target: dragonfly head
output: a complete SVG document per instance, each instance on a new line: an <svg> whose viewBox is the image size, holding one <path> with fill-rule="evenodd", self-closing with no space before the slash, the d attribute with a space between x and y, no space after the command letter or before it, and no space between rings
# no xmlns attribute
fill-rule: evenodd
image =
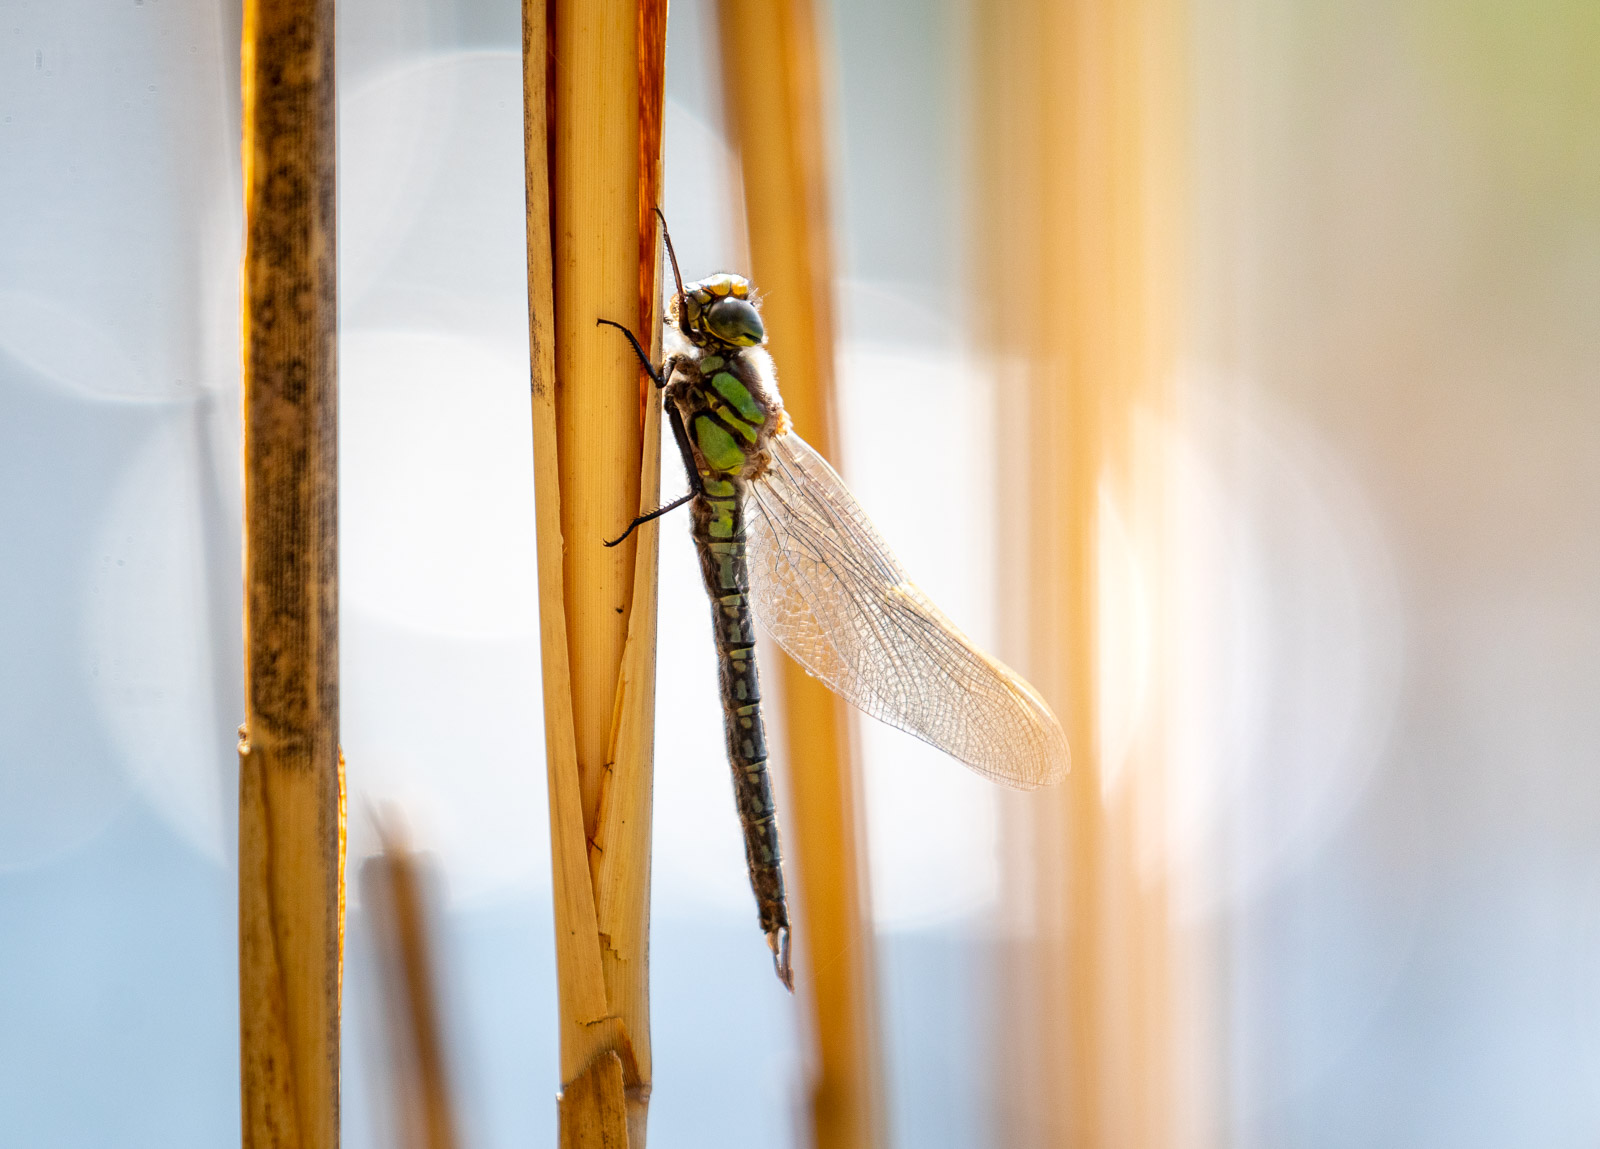
<svg viewBox="0 0 1600 1149"><path fill-rule="evenodd" d="M686 337L699 346L755 347L765 341L765 330L753 299L749 281L738 275L721 273L689 285L675 303L677 312L673 317Z"/></svg>

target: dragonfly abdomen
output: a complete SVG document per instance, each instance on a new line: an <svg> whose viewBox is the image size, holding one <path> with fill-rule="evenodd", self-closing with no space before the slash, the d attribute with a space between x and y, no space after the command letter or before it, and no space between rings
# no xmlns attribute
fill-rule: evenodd
<svg viewBox="0 0 1600 1149"><path fill-rule="evenodd" d="M693 529L704 580L712 606L727 747L752 888L757 898L761 927L776 950L787 945L788 921L781 865L781 853L762 712L753 618L751 613L741 490L730 497L698 496L691 503ZM783 952L779 965L787 963Z"/></svg>

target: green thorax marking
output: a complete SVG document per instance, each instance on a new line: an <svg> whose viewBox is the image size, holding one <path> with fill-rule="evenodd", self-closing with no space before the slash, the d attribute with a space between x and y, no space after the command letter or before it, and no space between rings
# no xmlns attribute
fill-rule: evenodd
<svg viewBox="0 0 1600 1149"><path fill-rule="evenodd" d="M732 374L722 371L712 376L711 383L713 389L731 404L744 420L759 427L766 419L766 411L755 399L744 384Z"/></svg>
<svg viewBox="0 0 1600 1149"><path fill-rule="evenodd" d="M756 395L760 387L752 381L752 367L737 350L730 354L706 354L697 363L699 377L686 382L678 397L702 468L701 479L708 497L732 497L736 492L724 477L738 476L749 468L770 413L767 404Z"/></svg>
<svg viewBox="0 0 1600 1149"><path fill-rule="evenodd" d="M702 414L695 418L693 427L695 440L703 457L715 470L725 473L736 473L746 465L747 457L730 432L722 423L708 415Z"/></svg>
<svg viewBox="0 0 1600 1149"><path fill-rule="evenodd" d="M707 395L707 404L710 411L717 416L724 427L737 434L751 444L755 443L759 435L759 424L752 425L734 414L714 397Z"/></svg>

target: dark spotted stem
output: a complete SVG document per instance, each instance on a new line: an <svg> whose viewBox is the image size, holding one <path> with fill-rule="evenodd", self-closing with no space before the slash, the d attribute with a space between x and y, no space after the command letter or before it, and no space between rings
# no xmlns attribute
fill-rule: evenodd
<svg viewBox="0 0 1600 1149"><path fill-rule="evenodd" d="M778 975L788 989L793 990L789 926L782 873L779 837L761 708L753 622L750 610L742 490L738 488L732 499L697 495L691 503L693 530L705 584L712 604L728 752L739 816L742 823L750 882L758 904L761 927L772 950Z"/></svg>

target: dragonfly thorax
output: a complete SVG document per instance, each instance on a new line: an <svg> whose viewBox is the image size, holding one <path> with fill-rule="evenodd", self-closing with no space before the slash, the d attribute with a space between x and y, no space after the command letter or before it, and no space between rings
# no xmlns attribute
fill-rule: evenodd
<svg viewBox="0 0 1600 1149"><path fill-rule="evenodd" d="M687 433L683 444L694 456L692 464L703 479L744 481L762 472L769 440L788 427L767 352L760 347L695 346L682 340L676 331L668 331L681 348L667 358L671 367L666 398L675 409Z"/></svg>
<svg viewBox="0 0 1600 1149"><path fill-rule="evenodd" d="M723 347L732 349L758 346L765 341L765 330L753 298L749 281L732 273L719 273L687 286L675 299L669 316L686 338L701 348Z"/></svg>

